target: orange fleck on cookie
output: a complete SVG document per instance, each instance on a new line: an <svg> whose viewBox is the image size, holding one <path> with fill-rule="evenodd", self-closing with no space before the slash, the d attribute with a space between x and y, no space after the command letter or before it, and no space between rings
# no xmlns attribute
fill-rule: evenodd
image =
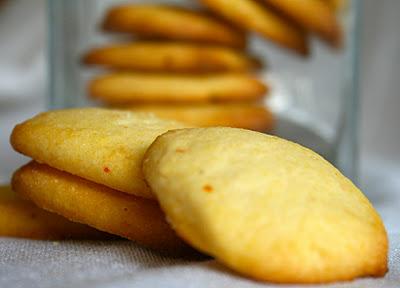
<svg viewBox="0 0 400 288"><path fill-rule="evenodd" d="M363 276L381 277L387 272L388 239L382 220L362 192L333 166L313 151L287 140L257 132L242 129L217 127L185 129L171 131L159 136L146 153L143 164L145 178L155 194L175 231L192 246L210 255L239 273L260 280L282 283L322 283L349 280ZM178 148L186 149L186 153L175 153Z"/></svg>

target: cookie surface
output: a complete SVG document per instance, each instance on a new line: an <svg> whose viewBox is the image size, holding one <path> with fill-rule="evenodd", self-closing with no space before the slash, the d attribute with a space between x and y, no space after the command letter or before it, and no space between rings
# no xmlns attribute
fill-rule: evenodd
<svg viewBox="0 0 400 288"><path fill-rule="evenodd" d="M199 45L187 43L161 42L135 42L130 44L110 46L93 49L86 54L83 59L84 63L90 65L99 65L116 69L156 72L192 72L203 73L208 72L231 71L237 72L242 71L251 70L261 67L260 62L255 59L248 56L243 53L231 48L212 45Z"/></svg>
<svg viewBox="0 0 400 288"><path fill-rule="evenodd" d="M141 113L93 108L57 110L43 113L16 126L11 134L11 144L15 150L40 162L62 171L67 172L126 193L149 198L153 197L143 178L141 167L142 158L147 148L157 136L169 130L184 127L184 125L177 122L160 119L146 113Z"/></svg>
<svg viewBox="0 0 400 288"><path fill-rule="evenodd" d="M261 99L267 91L267 87L263 83L251 76L244 74L232 74L230 73L224 74L188 75L125 73L117 73L98 77L91 81L89 85L89 93L92 97L111 104L138 103L147 103L160 102L169 103L174 102L178 103L187 102L213 102L254 100Z"/></svg>
<svg viewBox="0 0 400 288"><path fill-rule="evenodd" d="M41 208L58 214L72 221L86 224L97 229L135 241L145 246L162 250L180 251L188 247L176 236L165 220L164 215L155 201L128 195L70 174L32 161L15 172L12 181L13 190L19 195L30 200Z"/></svg>
<svg viewBox="0 0 400 288"><path fill-rule="evenodd" d="M267 7L260 4L252 0L236 0L233 6L230 0L201 0L202 3L223 17L241 27L248 30L255 31L267 38L280 45L294 50L301 54L308 55L308 43L304 31L276 14Z"/></svg>
<svg viewBox="0 0 400 288"><path fill-rule="evenodd" d="M365 196L333 166L317 154L297 144L275 137L247 130L231 128L197 128L171 131L157 138L147 152L143 164L144 173L147 181L153 190L175 231L195 247L213 256L237 272L261 280L285 283L316 283L348 280L363 276L383 276L387 270L387 236L382 221Z"/></svg>
<svg viewBox="0 0 400 288"><path fill-rule="evenodd" d="M269 109L262 105L250 103L225 103L223 104L205 104L201 105L197 104L175 105L137 105L129 107L128 109L137 112L150 112L161 118L176 120L185 123L198 127L222 126L242 128L265 132L273 129L275 121L273 115Z"/></svg>
<svg viewBox="0 0 400 288"><path fill-rule="evenodd" d="M342 33L341 28L337 20L334 12L330 6L329 1L311 0L263 0L266 2L288 16L305 29L314 32L333 46L337 47L341 46L342 40Z"/></svg>
<svg viewBox="0 0 400 288"><path fill-rule="evenodd" d="M0 237L11 237L48 240L79 239L108 239L112 236L99 231L88 226L68 221L68 220L55 214L46 211L39 208L32 203L19 197L13 192L9 186L2 186L0 189Z"/></svg>
<svg viewBox="0 0 400 288"><path fill-rule="evenodd" d="M179 7L164 5L145 4L139 5L133 5L125 5L113 7L108 11L103 24L103 28L108 31L130 33L147 38L196 41L200 42L222 44L235 47L243 48L245 45L245 35L228 24L206 14Z"/></svg>

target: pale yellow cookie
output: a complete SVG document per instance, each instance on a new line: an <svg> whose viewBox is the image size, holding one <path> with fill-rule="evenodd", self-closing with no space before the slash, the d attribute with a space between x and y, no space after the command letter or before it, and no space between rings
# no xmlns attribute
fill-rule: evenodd
<svg viewBox="0 0 400 288"><path fill-rule="evenodd" d="M201 0L202 3L223 17L244 29L257 32L261 35L284 47L292 49L303 55L308 54L308 44L306 36L303 30L284 18L283 18L268 7L262 5L256 1L252 0L235 0L235 4L233 6L231 0Z"/></svg>
<svg viewBox="0 0 400 288"><path fill-rule="evenodd" d="M147 148L157 136L169 130L184 127L184 125L177 122L159 119L147 113L137 113L126 111L112 110L93 108L58 110L42 113L16 126L11 134L11 144L15 150L34 159L39 162L47 164L52 167L110 187L123 192L149 198L153 197L143 178L141 167L142 158Z"/></svg>
<svg viewBox="0 0 400 288"><path fill-rule="evenodd" d="M338 47L342 45L342 30L334 12L331 8L329 3L325 0L263 0L267 3L290 17L305 29L315 33L325 40L333 46Z"/></svg>
<svg viewBox="0 0 400 288"><path fill-rule="evenodd" d="M224 22L216 18L197 11L175 6L151 4L128 4L114 7L108 11L103 24L103 28L108 31L131 33L138 36L146 38L181 40L220 44L242 48L245 46L246 39L243 33Z"/></svg>
<svg viewBox="0 0 400 288"><path fill-rule="evenodd" d="M271 111L266 107L264 105L252 103L222 103L220 104L194 104L172 105L152 104L154 105L136 105L127 107L127 109L137 112L150 112L161 118L176 120L195 126L200 127L221 126L242 128L254 130L263 132L272 130L275 123L274 117Z"/></svg>
<svg viewBox="0 0 400 288"><path fill-rule="evenodd" d="M120 73L100 76L92 80L89 85L89 93L92 97L103 101L110 104L147 103L160 102L169 103L173 102L177 103L188 102L211 102L234 101L257 100L263 98L267 90L267 86L258 80L251 76L246 74L233 74L229 73L223 74L189 75L130 73Z"/></svg>
<svg viewBox="0 0 400 288"><path fill-rule="evenodd" d="M211 45L199 45L188 43L160 42L134 42L129 44L123 44L111 46L95 48L86 53L83 59L84 63L90 65L99 65L114 69L131 70L151 72L194 72L198 73L228 71L238 72L243 71L252 70L260 67L260 61L247 55L242 52L226 47Z"/></svg>
<svg viewBox="0 0 400 288"><path fill-rule="evenodd" d="M161 250L182 251L188 248L176 235L165 221L164 215L155 201L128 195L70 174L32 161L15 172L12 181L12 187L17 194L32 201L41 208L63 216L75 222L83 223L109 233L121 236L128 239L133 240L143 245Z"/></svg>
<svg viewBox="0 0 400 288"><path fill-rule="evenodd" d="M261 280L283 283L318 283L347 280L365 276L384 276L387 270L388 241L385 229L379 216L363 193L333 166L316 153L295 143L269 135L237 128L197 128L172 131L159 136L146 153L143 165L145 177L157 197L171 224L177 233L198 249L215 257L220 261L239 273Z"/></svg>
<svg viewBox="0 0 400 288"><path fill-rule="evenodd" d="M39 208L32 203L19 197L13 192L9 186L2 186L0 189L0 237L11 237L47 240L80 239L108 239L112 237L111 235L104 233L85 225L71 222L64 218L52 213L50 213Z"/></svg>

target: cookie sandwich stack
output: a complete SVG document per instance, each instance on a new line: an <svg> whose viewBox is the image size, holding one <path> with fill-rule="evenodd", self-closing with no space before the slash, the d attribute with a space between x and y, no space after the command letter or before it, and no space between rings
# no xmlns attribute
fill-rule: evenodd
<svg viewBox="0 0 400 288"><path fill-rule="evenodd" d="M19 195L31 201L41 208L60 215L70 220L88 225L102 231L133 240L148 247L164 250L179 251L187 247L175 234L166 222L165 218L144 179L141 170L141 160L147 148L157 136L171 129L175 129L185 127L177 122L158 119L150 115L120 111L110 111L102 109L74 109L43 113L15 127L11 136L11 144L15 150L31 158L32 161L15 172L12 181L12 188Z"/></svg>
<svg viewBox="0 0 400 288"><path fill-rule="evenodd" d="M174 6L147 4L130 4L111 8L106 15L103 24L104 30L111 33L123 33L136 36L136 41L91 49L83 58L83 64L101 66L107 68L108 72L91 80L88 88L90 96L109 106L139 111L151 112L162 118L178 120L195 126L222 126L239 127L261 131L271 130L274 122L272 114L262 101L268 92L268 87L252 75L261 65L260 61L244 52L247 40L245 34L233 26L204 12Z"/></svg>

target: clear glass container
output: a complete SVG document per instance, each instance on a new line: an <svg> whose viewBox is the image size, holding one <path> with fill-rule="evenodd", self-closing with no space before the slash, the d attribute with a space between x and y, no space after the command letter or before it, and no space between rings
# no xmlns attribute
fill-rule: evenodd
<svg viewBox="0 0 400 288"><path fill-rule="evenodd" d="M249 50L253 54L263 59L267 67L259 73L258 77L266 81L271 88L271 93L264 103L276 114L277 124L273 133L302 144L318 152L335 165L347 176L357 182L357 121L358 99L357 83L358 77L358 28L360 5L359 0L351 0L339 17L344 29L344 47L340 50L334 50L314 37L310 40L310 57L304 58L256 36L251 36ZM81 65L81 56L91 48L100 46L107 43L113 43L127 40L126 36L102 32L99 26L107 10L114 5L128 2L119 0L49 0L49 84L48 103L50 109L59 108L98 105L87 98L87 81L98 73L99 69L88 69ZM196 1L183 0L153 1L135 0L128 3L165 3L191 7L198 5Z"/></svg>

